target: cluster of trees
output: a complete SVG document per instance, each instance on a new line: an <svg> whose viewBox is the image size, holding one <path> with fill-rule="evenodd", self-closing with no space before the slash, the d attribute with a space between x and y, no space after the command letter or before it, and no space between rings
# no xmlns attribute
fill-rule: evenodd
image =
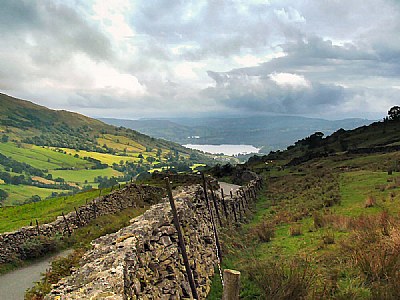
<svg viewBox="0 0 400 300"><path fill-rule="evenodd" d="M400 107L398 106L393 106L388 112L388 116L384 118L384 120L385 122L390 121L399 121L400 119Z"/></svg>
<svg viewBox="0 0 400 300"><path fill-rule="evenodd" d="M94 163L94 166L91 167L91 169L106 169L108 166L108 164L105 164L100 161L100 160L90 157L84 157L83 159L88 161Z"/></svg>
<svg viewBox="0 0 400 300"><path fill-rule="evenodd" d="M24 172L29 175L34 176L39 176L43 177L44 176L44 172L43 171L28 164L27 163L19 162L0 153L0 164L4 166L6 171L12 171L12 172L21 174Z"/></svg>
<svg viewBox="0 0 400 300"><path fill-rule="evenodd" d="M98 189L99 188L104 188L111 187L117 184L118 184L118 178L117 178L113 176L109 178L107 176L101 177L103 176L98 176L94 178L94 182L99 183Z"/></svg>
<svg viewBox="0 0 400 300"><path fill-rule="evenodd" d="M6 200L7 199L9 195L5 190L1 189L0 190L0 207L3 206L4 200Z"/></svg>
<svg viewBox="0 0 400 300"><path fill-rule="evenodd" d="M112 168L120 172L123 172L128 178L133 177L140 173L148 171L151 167L149 165L141 164L136 164L132 162L126 161L121 160L119 164L113 163Z"/></svg>

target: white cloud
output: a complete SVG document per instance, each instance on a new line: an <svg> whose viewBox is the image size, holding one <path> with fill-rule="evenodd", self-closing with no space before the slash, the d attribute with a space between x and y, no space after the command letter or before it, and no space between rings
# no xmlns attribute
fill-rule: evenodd
<svg viewBox="0 0 400 300"><path fill-rule="evenodd" d="M287 73L273 73L268 75L270 79L280 86L300 87L310 87L310 82L305 79L304 76L295 74Z"/></svg>

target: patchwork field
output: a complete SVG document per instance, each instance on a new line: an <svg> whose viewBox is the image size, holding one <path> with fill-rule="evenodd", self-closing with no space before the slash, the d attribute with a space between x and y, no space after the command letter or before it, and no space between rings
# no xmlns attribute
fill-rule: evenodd
<svg viewBox="0 0 400 300"><path fill-rule="evenodd" d="M40 147L39 146L23 144L19 148L16 144L10 143L0 143L0 152L4 155L12 158L20 162L23 162L31 165L36 168L41 169L73 168L84 169L82 168L91 167L93 164L85 160L65 155L65 154L54 151L52 149Z"/></svg>
<svg viewBox="0 0 400 300"><path fill-rule="evenodd" d="M8 198L4 202L4 206L17 205L22 204L25 200L29 198L33 195L38 195L43 199L49 196L54 192L60 193L61 192L68 192L68 191L57 189L40 188L38 187L25 185L21 185L1 184L0 188L4 190L9 194Z"/></svg>

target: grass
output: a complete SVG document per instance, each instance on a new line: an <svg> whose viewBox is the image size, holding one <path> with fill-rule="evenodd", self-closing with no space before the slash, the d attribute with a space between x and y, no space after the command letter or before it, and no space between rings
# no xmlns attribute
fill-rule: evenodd
<svg viewBox="0 0 400 300"><path fill-rule="evenodd" d="M36 168L43 170L44 169L69 168L73 167L78 169L92 166L93 164L82 159L80 159L54 151L48 148L43 148L38 146L23 144L22 147L18 147L16 144L8 142L10 143L0 143L0 152L4 155L8 156L20 162L23 162L31 165Z"/></svg>
<svg viewBox="0 0 400 300"><path fill-rule="evenodd" d="M229 261L231 268L241 271L247 286L251 283L252 288L241 290L242 295L251 291L253 299L342 299L398 299L400 292L396 287L400 257L400 234L397 229L400 225L400 219L396 217L400 211L399 194L400 181L396 175L391 175L370 166L371 160L365 159L363 167L355 171L329 175L336 168L303 167L301 172L288 168L282 171L276 169L271 172L272 177L267 180L267 188L258 199L255 213L250 223L244 225L236 231L231 230L222 235L224 259ZM214 282L210 299L221 299L221 289L218 285L218 278L214 278ZM368 198L377 199L372 207L366 208L365 202ZM321 165L314 161L310 165ZM260 235L260 231L269 235ZM381 274L390 274L386 278ZM269 234L273 228L273 235Z"/></svg>
<svg viewBox="0 0 400 300"><path fill-rule="evenodd" d="M54 170L50 171L54 179L55 178L60 177L65 179L68 182L73 182L83 184L86 179L88 183L94 183L94 178L98 176L103 176L112 177L112 176L116 177L124 175L120 172L111 168L105 168L107 169L84 170Z"/></svg>
<svg viewBox="0 0 400 300"><path fill-rule="evenodd" d="M91 157L95 159L99 160L103 163L107 164L110 166L114 163L115 163L119 164L121 160L125 161L134 162L138 162L140 159L136 156L140 153L137 153L135 157L130 155L131 156L122 156L104 153L92 152L81 150L78 151L74 149L64 148L60 148L63 150L68 154L72 154L70 155L73 156L77 154L81 157Z"/></svg>
<svg viewBox="0 0 400 300"><path fill-rule="evenodd" d="M62 212L67 213L74 210L74 207L78 207L93 199L99 195L99 190L93 190L66 197L61 197L44 200L36 203L32 203L19 206L8 207L0 208L0 233L15 230L24 226L28 226L31 221L35 221L36 218L40 224L47 223L55 220L57 216L61 215ZM102 195L109 193L111 189L102 189Z"/></svg>
<svg viewBox="0 0 400 300"><path fill-rule="evenodd" d="M61 192L69 192L69 191L57 189L39 188L39 187L24 185L18 185L2 184L1 189L5 190L9 195L4 202L4 206L19 205L23 203L27 199L33 195L39 195L43 199L49 196L54 192L60 193Z"/></svg>

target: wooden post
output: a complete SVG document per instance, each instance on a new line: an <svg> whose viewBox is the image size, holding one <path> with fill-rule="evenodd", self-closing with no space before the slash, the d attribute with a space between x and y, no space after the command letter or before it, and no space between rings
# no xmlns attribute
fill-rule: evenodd
<svg viewBox="0 0 400 300"><path fill-rule="evenodd" d="M36 226L38 234L39 236L40 234L40 230L39 225L37 219L35 220L36 222Z"/></svg>
<svg viewBox="0 0 400 300"><path fill-rule="evenodd" d="M96 219L97 215L96 217L96 205L94 201L92 204L92 206L94 215L94 219Z"/></svg>
<svg viewBox="0 0 400 300"><path fill-rule="evenodd" d="M172 193L171 187L170 184L169 179L167 176L165 179L166 183L167 191L172 212L173 216L173 221L178 234L178 237L179 245L183 259L188 279L190 287L191 287L192 295L194 299L199 299L197 291L194 280L193 274L190 266L185 244L182 233L176 208Z"/></svg>
<svg viewBox="0 0 400 300"><path fill-rule="evenodd" d="M101 196L102 192L101 188L99 191L99 198Z"/></svg>
<svg viewBox="0 0 400 300"><path fill-rule="evenodd" d="M237 218L235 206L234 200L233 202L232 200L231 204L234 215L235 223L239 222L237 220Z"/></svg>
<svg viewBox="0 0 400 300"><path fill-rule="evenodd" d="M222 202L225 215L226 219L228 220L228 214L226 205L224 195L224 191L222 187L221 190L221 198Z"/></svg>
<svg viewBox="0 0 400 300"><path fill-rule="evenodd" d="M240 288L240 272L235 270L225 269L224 272L224 279L223 296L222 300L239 300Z"/></svg>
<svg viewBox="0 0 400 300"><path fill-rule="evenodd" d="M65 217L64 212L62 212L62 214L64 221L66 225L67 230L69 235L71 235L71 231L69 227L69 225L66 218Z"/></svg>
<svg viewBox="0 0 400 300"><path fill-rule="evenodd" d="M211 184L209 187L210 189L213 202L216 213L217 218L219 222L220 227L222 227L222 224L220 216L218 207L215 195L213 190L211 186Z"/></svg>
<svg viewBox="0 0 400 300"><path fill-rule="evenodd" d="M77 209L76 208L75 206L74 209L78 220L79 226L82 226L82 221L80 217L80 215Z"/></svg>
<svg viewBox="0 0 400 300"><path fill-rule="evenodd" d="M212 226L216 244L217 252L220 262L222 262L222 253L220 244L213 215L210 204L209 203L207 189L207 183L205 179L204 173L202 173L203 187L203 189L207 205L208 210L210 215Z"/></svg>
<svg viewBox="0 0 400 300"><path fill-rule="evenodd" d="M30 226L34 225L33 224L31 219L29 227Z"/></svg>

